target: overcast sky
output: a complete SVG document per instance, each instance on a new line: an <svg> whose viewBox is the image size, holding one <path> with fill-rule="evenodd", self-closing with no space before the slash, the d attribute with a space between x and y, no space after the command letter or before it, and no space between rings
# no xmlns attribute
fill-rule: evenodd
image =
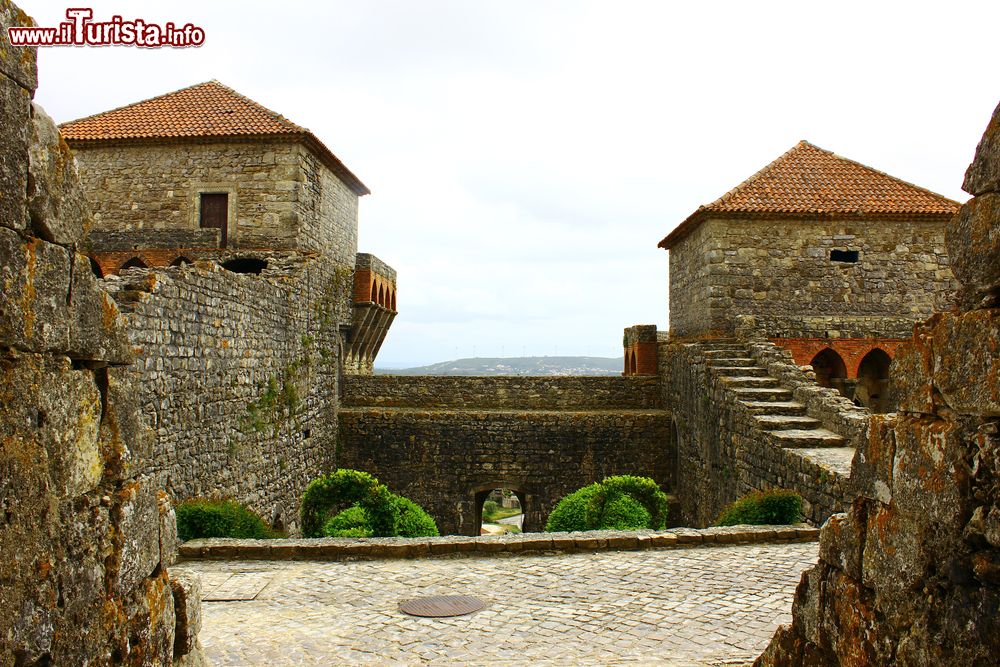
<svg viewBox="0 0 1000 667"><path fill-rule="evenodd" d="M609 2L366 0L314 2L94 2L95 20L122 17L201 26L207 37L201 48L144 50L130 47L40 48L38 101L61 123L214 78L311 130L372 189L360 207L360 250L380 257L399 271L399 314L379 357L379 366L415 365L465 356L575 355L620 356L622 327L644 322L667 326L667 253L655 244L698 206L716 199L802 139L963 202L961 179L1000 95L996 30L1000 15L999 2ZM45 27L64 21L66 2L19 1Z"/></svg>

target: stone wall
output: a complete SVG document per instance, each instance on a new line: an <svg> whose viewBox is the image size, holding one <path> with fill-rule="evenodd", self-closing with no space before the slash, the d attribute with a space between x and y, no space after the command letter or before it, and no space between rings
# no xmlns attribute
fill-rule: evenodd
<svg viewBox="0 0 1000 667"><path fill-rule="evenodd" d="M807 444L793 449L774 439L754 418L766 409L749 409L743 402L747 398L734 393L733 379L711 366L709 353L715 342L692 343L667 340L660 343L659 357L664 406L673 417L670 434L672 448L676 449L675 495L683 525L700 526L711 525L725 506L753 490L784 488L794 490L804 498L805 518L817 525L845 507L849 499L848 462L843 462L844 450L810 449ZM819 421L823 427L843 437L847 448L863 437L866 411L854 406L835 391L817 386L814 380L793 363L787 352L759 338L740 344L741 349L726 355L747 357L762 375L776 379L780 387L790 392L790 399L801 404L803 415ZM740 373L751 374L750 368Z"/></svg>
<svg viewBox="0 0 1000 667"><path fill-rule="evenodd" d="M296 532L301 494L309 480L333 468L341 352L338 328L350 318L351 274L319 258L277 252L260 254L269 264L261 274L235 274L210 261L163 269L132 269L105 281L127 317L130 340L136 349L140 380L137 390L145 419L156 433L153 474L178 500L202 496L232 497L250 506L270 522Z"/></svg>
<svg viewBox="0 0 1000 667"><path fill-rule="evenodd" d="M525 531L540 531L557 500L576 489L613 474L635 474L653 477L667 490L671 485L672 456L667 433L669 418L656 401L656 379L607 378L437 377L350 377L345 384L350 407L342 407L339 414L338 466L371 472L392 490L416 501L434 517L442 534L478 534L481 503L493 488L508 488L517 491L525 509Z"/></svg>
<svg viewBox="0 0 1000 667"><path fill-rule="evenodd" d="M1000 196L1000 110L998 106L966 177L964 188L976 197L963 207L947 232L955 274L962 285L959 302L964 310L935 315L917 328L910 345L899 350L892 369L899 414L873 416L869 435L855 460L852 476L858 492L848 513L832 517L822 530L819 565L804 574L795 596L792 626L780 628L757 665L978 665L995 664L1000 650L1000 520L1000 306L1000 211L989 203Z"/></svg>
<svg viewBox="0 0 1000 667"><path fill-rule="evenodd" d="M0 283L0 541L0 665L168 665L175 656L192 665L199 654L196 644L198 600L194 583L171 579L167 571L175 556L176 533L172 508L150 473L151 436L139 422L131 349L120 314L91 272L88 259L77 251L89 222L74 163L52 120L30 102L36 85L35 50L12 47L7 41L7 26L31 24L31 20L7 0L0 0Z"/></svg>
<svg viewBox="0 0 1000 667"><path fill-rule="evenodd" d="M493 376L473 377L451 376L380 376L346 376L344 384L344 405L401 408L420 408L558 410L660 409L659 382L654 378L527 376Z"/></svg>
<svg viewBox="0 0 1000 667"><path fill-rule="evenodd" d="M95 229L120 233L141 230L198 229L201 192L229 193L229 247L308 250L328 253L337 264L353 267L357 250L357 196L322 164L311 151L297 143L256 138L252 141L228 140L224 142L156 144L147 142L110 144L76 141L74 147L84 187L94 211ZM94 251L104 250L95 243Z"/></svg>
<svg viewBox="0 0 1000 667"><path fill-rule="evenodd" d="M736 315L753 315L769 337L906 337L914 324L947 305L956 286L949 266L944 237L945 220L937 219L902 221L768 220L708 219L670 251L670 328L674 336L691 336L711 332L732 332ZM831 261L831 250L858 250L860 259L855 263Z"/></svg>

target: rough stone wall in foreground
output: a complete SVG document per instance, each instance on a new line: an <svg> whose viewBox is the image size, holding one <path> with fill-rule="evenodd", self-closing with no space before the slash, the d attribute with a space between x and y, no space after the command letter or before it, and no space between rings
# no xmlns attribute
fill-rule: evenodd
<svg viewBox="0 0 1000 667"><path fill-rule="evenodd" d="M156 433L153 474L178 501L194 497L231 497L250 506L270 522L296 532L301 494L309 480L334 468L340 356L338 326L350 319L351 272L322 258L303 257L297 253L261 254L269 263L261 275L232 273L211 262L164 269L130 270L105 280L127 317L129 337L138 351L136 366L141 373L137 391L145 419Z"/></svg>
<svg viewBox="0 0 1000 667"><path fill-rule="evenodd" d="M1000 420L1000 212L991 202L1000 196L1000 110L998 106L966 177L964 188L976 197L961 208L947 233L956 277L962 285L959 311L939 314L917 327L910 346L900 350L892 369L899 402L899 414L873 416L869 437L855 459L853 477L859 493L848 513L832 517L821 533L820 563L804 575L795 596L792 626L780 628L757 665L993 665L1000 651Z"/></svg>
<svg viewBox="0 0 1000 667"><path fill-rule="evenodd" d="M670 251L671 333L676 336L696 336L710 331L732 332L737 315L755 316L768 337L908 337L914 323L945 307L955 287L945 247L945 220L905 221L726 220L709 219ZM830 260L831 250L858 250L859 258L855 264Z"/></svg>
<svg viewBox="0 0 1000 667"><path fill-rule="evenodd" d="M174 561L176 535L172 510L148 473L151 436L139 423L134 373L127 367L133 356L118 310L90 272L88 259L76 251L90 221L71 155L50 118L30 102L36 83L34 50L11 47L7 41L7 26L30 24L30 19L6 0L0 2L0 375L0 665L170 664L174 655L196 650L197 623L175 625L175 603L193 610L183 620L196 618L197 599L187 600L192 587L177 580L175 593L166 567Z"/></svg>
<svg viewBox="0 0 1000 667"><path fill-rule="evenodd" d="M346 385L351 407L342 407L339 414L338 466L371 472L392 490L413 499L434 517L442 534L478 535L481 505L486 493L495 488L514 489L525 504L524 531L542 531L549 513L562 496L611 474L634 474L652 477L665 489L671 488L672 455L668 439L669 418L655 399L656 378L392 377L351 377Z"/></svg>

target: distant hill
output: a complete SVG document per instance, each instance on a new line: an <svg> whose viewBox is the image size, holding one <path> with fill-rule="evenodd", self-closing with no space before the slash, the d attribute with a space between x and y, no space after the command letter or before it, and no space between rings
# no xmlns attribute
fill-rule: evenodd
<svg viewBox="0 0 1000 667"><path fill-rule="evenodd" d="M476 376L499 375L544 376L559 375L592 376L610 376L622 374L624 358L587 357L575 356L544 356L538 357L466 358L406 369L383 369L376 367L374 373L381 375L441 375Z"/></svg>

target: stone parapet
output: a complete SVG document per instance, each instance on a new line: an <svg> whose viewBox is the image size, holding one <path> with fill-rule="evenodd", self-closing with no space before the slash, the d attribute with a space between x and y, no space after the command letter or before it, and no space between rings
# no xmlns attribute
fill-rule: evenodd
<svg viewBox="0 0 1000 667"><path fill-rule="evenodd" d="M454 536L431 538L331 538L280 540L198 539L183 543L180 547L180 557L190 559L269 560L312 560L323 561L391 559L412 559L446 555L479 557L491 555L531 552L565 552L658 549L756 543L816 542L819 538L819 529L803 525L790 526L737 526L700 529L682 528L659 531L594 531L563 533L527 533L499 536Z"/></svg>

